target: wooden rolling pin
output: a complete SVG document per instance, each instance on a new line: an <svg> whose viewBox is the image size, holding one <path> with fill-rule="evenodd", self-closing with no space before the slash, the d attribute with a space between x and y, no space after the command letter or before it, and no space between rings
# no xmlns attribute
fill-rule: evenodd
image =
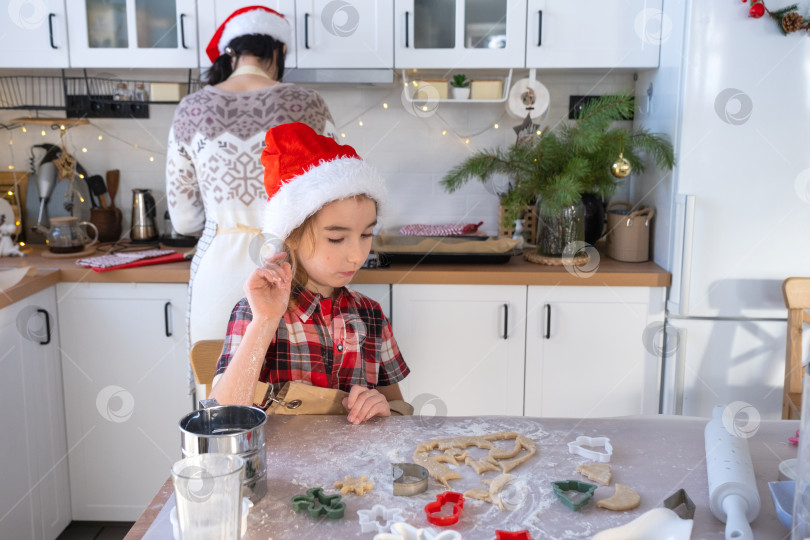
<svg viewBox="0 0 810 540"><path fill-rule="evenodd" d="M756 485L746 434L734 432L733 418L728 421L728 430L723 421L724 406L719 406L714 408L712 420L705 427L705 445L710 505L711 510L715 517L726 524L725 536L726 540L754 540L750 524L758 515L760 508L760 500Z"/></svg>

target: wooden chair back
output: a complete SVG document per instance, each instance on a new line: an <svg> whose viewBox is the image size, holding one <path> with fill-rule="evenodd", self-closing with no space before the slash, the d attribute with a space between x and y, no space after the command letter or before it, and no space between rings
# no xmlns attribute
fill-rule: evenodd
<svg viewBox="0 0 810 540"><path fill-rule="evenodd" d="M197 384L205 386L205 395L201 398L206 398L210 392L216 369L216 365L224 345L224 340L203 340L195 343L192 347L190 354L190 360L192 368Z"/></svg>
<svg viewBox="0 0 810 540"><path fill-rule="evenodd" d="M793 277L785 280L782 287L784 299L788 312L787 322L786 357L782 415L782 419L800 419L802 393L802 377L803 373L802 360L802 338L803 324L810 324L810 315L806 310L810 309L810 278L801 278Z"/></svg>

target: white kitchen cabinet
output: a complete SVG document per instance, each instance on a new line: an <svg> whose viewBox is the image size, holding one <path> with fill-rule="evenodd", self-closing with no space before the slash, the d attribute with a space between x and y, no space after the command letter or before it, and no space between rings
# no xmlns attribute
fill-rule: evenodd
<svg viewBox="0 0 810 540"><path fill-rule="evenodd" d="M67 27L65 0L40 0L36 2L11 2L7 10L0 19L0 68L65 68L69 66Z"/></svg>
<svg viewBox="0 0 810 540"><path fill-rule="evenodd" d="M301 69L392 68L394 55L391 29L393 18L393 6L391 1L367 0L296 0L297 67Z"/></svg>
<svg viewBox="0 0 810 540"><path fill-rule="evenodd" d="M350 284L348 288L364 295L374 300L380 304L385 315L391 323L392 306L391 291L391 285L387 284Z"/></svg>
<svg viewBox="0 0 810 540"><path fill-rule="evenodd" d="M660 43L669 33L671 24L664 19L662 12L662 0L627 0L620 2L606 2L602 0L528 0L526 40L526 68L654 68L658 66Z"/></svg>
<svg viewBox="0 0 810 540"><path fill-rule="evenodd" d="M295 7L295 0L197 0L199 41L199 64L201 69L209 69L212 64L207 55L205 50L213 35L226 18L238 9L250 6L260 5L274 10L283 15L290 22L292 40L287 46L287 53L285 59L285 69L296 68Z"/></svg>
<svg viewBox="0 0 810 540"><path fill-rule="evenodd" d="M656 326L663 322L665 289L640 287L553 287L529 286L526 325L526 416L561 417L599 417L658 413L660 382L660 354L656 352Z"/></svg>
<svg viewBox="0 0 810 540"><path fill-rule="evenodd" d="M394 335L411 373L400 383L405 399L415 406L415 415L522 415L523 409L526 286L432 285L403 285L393 284L393 305Z"/></svg>
<svg viewBox="0 0 810 540"><path fill-rule="evenodd" d="M169 475L171 464L181 458L178 420L192 409L192 399L189 394L185 315L187 300L187 286L182 284L101 283L60 283L58 287L61 348L70 462L71 500L74 520L135 521Z"/></svg>
<svg viewBox="0 0 810 540"><path fill-rule="evenodd" d="M3 484L0 494L0 538L31 538L51 540L57 537L71 521L70 492L68 473L68 449L65 430L65 419L54 287L0 310L0 342L5 346L0 358L0 406L5 413L0 418L0 431L5 434L0 439L0 474Z"/></svg>
<svg viewBox="0 0 810 540"><path fill-rule="evenodd" d="M401 68L509 68L523 67L525 62L526 0L395 0L394 27L394 44L395 66Z"/></svg>
<svg viewBox="0 0 810 540"><path fill-rule="evenodd" d="M71 66L82 68L197 68L199 63L198 50L196 5L194 0L71 0L71 10L68 17L68 30Z"/></svg>

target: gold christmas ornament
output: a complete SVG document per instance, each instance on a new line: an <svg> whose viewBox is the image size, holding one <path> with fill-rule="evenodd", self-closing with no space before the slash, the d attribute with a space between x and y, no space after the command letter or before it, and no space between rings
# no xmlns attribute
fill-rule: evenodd
<svg viewBox="0 0 810 540"><path fill-rule="evenodd" d="M632 171L632 167L630 163L627 159L623 157L623 153L620 153L620 155L616 161L611 165L611 172L614 177L619 178L624 178L628 176Z"/></svg>

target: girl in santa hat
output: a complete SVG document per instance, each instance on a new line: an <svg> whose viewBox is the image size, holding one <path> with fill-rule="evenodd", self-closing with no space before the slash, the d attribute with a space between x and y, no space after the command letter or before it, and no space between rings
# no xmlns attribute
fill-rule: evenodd
<svg viewBox="0 0 810 540"><path fill-rule="evenodd" d="M305 124L293 123L268 130L262 160L268 197L263 230L265 241L276 253L266 265L254 270L244 286L245 296L233 309L211 396L222 404L253 404L258 381L270 383L270 395L292 380L331 390L340 398L318 396L341 404L350 422L357 424L375 416L389 416L392 411L409 415L413 410L403 400L397 383L410 372L398 349L391 328L378 303L346 288L370 252L373 230L386 201L386 187L377 172L357 155L354 149L317 134ZM290 401L289 391L284 399Z"/></svg>
<svg viewBox="0 0 810 540"><path fill-rule="evenodd" d="M236 11L220 26L205 51L214 64L207 75L209 85L182 100L175 113L169 136L166 174L168 207L173 227L182 234L202 234L191 267L188 320L190 344L206 339L222 339L230 310L242 295L241 286L254 267L249 251L260 231L264 200L263 171L259 158L265 133L270 127L291 122L304 122L319 133L332 133L334 128L331 114L323 99L315 91L281 82L287 46L292 41L290 23L280 13L261 6L250 6Z"/></svg>

